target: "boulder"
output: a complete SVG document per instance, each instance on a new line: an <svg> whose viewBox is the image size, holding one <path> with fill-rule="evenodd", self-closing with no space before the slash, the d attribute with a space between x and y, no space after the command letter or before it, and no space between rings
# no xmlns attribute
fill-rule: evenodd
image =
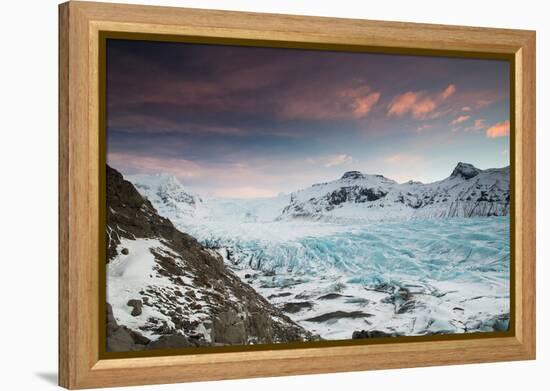
<svg viewBox="0 0 550 391"><path fill-rule="evenodd" d="M137 299L132 299L127 302L127 304L128 306L133 307L131 314L133 316L137 316L141 315L142 311L142 308L143 304L141 300Z"/></svg>

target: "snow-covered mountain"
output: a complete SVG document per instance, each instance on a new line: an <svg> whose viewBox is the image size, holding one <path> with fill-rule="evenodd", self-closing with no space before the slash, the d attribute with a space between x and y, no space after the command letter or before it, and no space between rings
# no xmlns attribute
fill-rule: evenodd
<svg viewBox="0 0 550 391"><path fill-rule="evenodd" d="M362 220L373 221L403 220L421 218L478 217L509 215L509 167L481 170L468 163L458 163L450 176L440 181L426 184L412 181L400 184L381 175L370 175L355 171L346 172L339 180L317 184L291 194L289 205L284 208L280 219L293 219L297 218L330 221Z"/></svg>
<svg viewBox="0 0 550 391"><path fill-rule="evenodd" d="M142 174L138 175L128 175L127 179L134 184L140 194L146 197L156 208L160 215L167 217L169 216L176 219L183 218L183 219L193 217L200 211L203 204L203 199L199 196L187 190L175 176L163 174L149 175Z"/></svg>
<svg viewBox="0 0 550 391"><path fill-rule="evenodd" d="M107 350L120 351L201 346L305 341L318 338L294 322L228 269L220 255L202 245L193 237L176 229L169 219L159 216L154 206L114 169L107 167L107 289ZM193 198L187 198L176 182L162 178L157 189L153 194L161 205L182 205ZM178 202L164 202L164 194L176 195Z"/></svg>

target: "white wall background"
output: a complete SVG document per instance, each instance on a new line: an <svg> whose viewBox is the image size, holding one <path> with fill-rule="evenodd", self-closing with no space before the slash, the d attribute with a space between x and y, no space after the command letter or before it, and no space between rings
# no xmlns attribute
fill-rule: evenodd
<svg viewBox="0 0 550 391"><path fill-rule="evenodd" d="M52 0L3 1L0 6L2 47L0 63L1 130L0 147L1 170L0 205L1 242L0 251L0 338L2 370L0 389L55 389L57 365L57 0ZM550 252L549 198L550 194L550 155L547 151L550 147L548 101L550 65L548 55L550 29L544 2L539 0L505 1L501 0L419 1L395 0L374 2L346 0L232 0L228 1L200 0L133 0L137 3L264 12L466 25L529 29L537 30L537 69L538 133L537 137L538 261L538 360L534 362L520 362L293 377L215 382L149 387L140 389L206 391L222 388L226 391L300 389L437 390L499 389L542 389L537 384L547 379L550 366L549 326L550 310L548 303L550 276L547 263Z"/></svg>

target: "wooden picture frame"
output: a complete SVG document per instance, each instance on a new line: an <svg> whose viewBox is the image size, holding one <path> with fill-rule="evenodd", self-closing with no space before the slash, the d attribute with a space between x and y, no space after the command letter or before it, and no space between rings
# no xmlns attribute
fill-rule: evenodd
<svg viewBox="0 0 550 391"><path fill-rule="evenodd" d="M70 389L304 374L535 359L535 32L530 31L265 14L69 1L59 6L59 337L59 385ZM171 37L190 36L210 42L238 40L290 47L339 48L353 50L376 50L382 48L387 52L433 55L509 58L512 63L512 95L511 132L514 137L513 168L512 247L512 330L504 336L463 339L424 339L396 340L389 343L367 343L266 350L142 357L103 358L99 346L103 337L99 326L104 319L98 299L101 295L101 221L100 217L102 177L99 169L105 162L101 122L102 108L99 58L101 49L100 36L105 31L120 33L158 34Z"/></svg>

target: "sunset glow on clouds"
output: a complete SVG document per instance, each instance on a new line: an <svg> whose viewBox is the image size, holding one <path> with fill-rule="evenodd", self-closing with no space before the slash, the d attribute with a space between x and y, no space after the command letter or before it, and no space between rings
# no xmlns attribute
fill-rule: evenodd
<svg viewBox="0 0 550 391"><path fill-rule="evenodd" d="M458 161L468 161L482 168L505 166L509 163L502 151L509 149L509 65L501 61L265 48L109 40L107 47L107 109L108 163L126 174L163 172L174 175L201 194L228 197L267 197L340 177L344 171L354 170L383 175L398 180L418 179L428 181L447 177Z"/></svg>
<svg viewBox="0 0 550 391"><path fill-rule="evenodd" d="M440 115L440 113L434 113L434 110L444 101L456 92L456 88L454 84L450 84L439 94L431 95L423 91L414 92L410 91L395 97L388 106L388 116L402 116L409 113L416 119L424 119L431 114L435 117Z"/></svg>
<svg viewBox="0 0 550 391"><path fill-rule="evenodd" d="M470 117L469 115L463 115L458 117L452 121L451 122L452 125L456 125L466 121L471 118Z"/></svg>
<svg viewBox="0 0 550 391"><path fill-rule="evenodd" d="M505 137L509 135L510 130L510 126L509 119L505 121L501 122L494 125L487 129L486 133L489 138Z"/></svg>

